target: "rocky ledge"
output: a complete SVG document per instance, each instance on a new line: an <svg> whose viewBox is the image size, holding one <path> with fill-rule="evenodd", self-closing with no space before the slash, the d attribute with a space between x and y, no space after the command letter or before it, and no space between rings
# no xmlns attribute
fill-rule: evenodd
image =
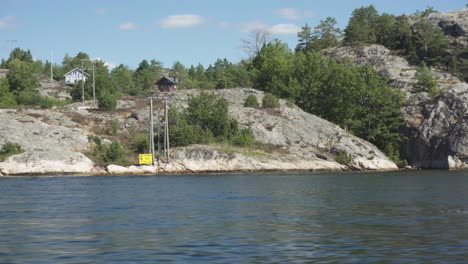
<svg viewBox="0 0 468 264"><path fill-rule="evenodd" d="M145 166L127 166L109 165L104 168L95 165L84 153L89 153L91 146L87 136L97 134L91 124L117 118L120 122L120 133L127 133L136 126L147 127L147 102L141 98L127 98L119 103L119 108L112 114L82 109L72 105L61 109L45 110L36 109L10 110L6 109L0 110L0 147L7 141L20 144L25 152L10 157L0 163L0 173L4 175L43 174L136 174L203 172L252 171L343 170L396 170L397 166L373 145L348 133L339 127L316 116L306 113L294 105L280 99L280 109L247 108L243 106L248 95L255 94L260 102L264 93L253 89L239 88L214 91L218 96L226 98L229 103L229 114L238 121L241 127L250 127L256 140L264 147L260 149L239 148L221 145L196 145L171 149L170 163L159 163L159 167ZM181 109L187 106L188 98L200 92L195 90L185 90L172 93L169 98L170 103ZM338 152L345 152L352 156L352 162L343 166L335 160Z"/></svg>

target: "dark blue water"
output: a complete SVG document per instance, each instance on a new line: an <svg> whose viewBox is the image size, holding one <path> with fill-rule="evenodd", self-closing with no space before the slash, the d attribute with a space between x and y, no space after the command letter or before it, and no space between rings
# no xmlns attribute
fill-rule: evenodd
<svg viewBox="0 0 468 264"><path fill-rule="evenodd" d="M468 171L433 171L428 172L354 173L261 174L181 175L142 177L14 177L0 178L0 263L209 263L468 263Z"/></svg>

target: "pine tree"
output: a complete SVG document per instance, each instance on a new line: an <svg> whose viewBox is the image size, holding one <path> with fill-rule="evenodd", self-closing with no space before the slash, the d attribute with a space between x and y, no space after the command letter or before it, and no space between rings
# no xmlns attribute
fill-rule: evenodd
<svg viewBox="0 0 468 264"><path fill-rule="evenodd" d="M312 40L313 40L312 35L312 31L310 26L306 23L303 27L300 28L302 29L297 35L298 39L298 43L295 50L296 52L301 51L307 51L311 48Z"/></svg>

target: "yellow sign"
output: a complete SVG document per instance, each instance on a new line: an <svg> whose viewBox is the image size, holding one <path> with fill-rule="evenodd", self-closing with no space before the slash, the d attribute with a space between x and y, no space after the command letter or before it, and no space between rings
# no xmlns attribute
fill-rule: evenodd
<svg viewBox="0 0 468 264"><path fill-rule="evenodd" d="M146 165L153 164L153 159L152 154L139 154L139 164L142 165Z"/></svg>

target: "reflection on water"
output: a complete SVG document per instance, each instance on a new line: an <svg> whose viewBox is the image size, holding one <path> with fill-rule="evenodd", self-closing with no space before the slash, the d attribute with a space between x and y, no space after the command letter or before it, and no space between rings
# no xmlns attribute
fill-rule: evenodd
<svg viewBox="0 0 468 264"><path fill-rule="evenodd" d="M462 263L467 261L468 243L468 177L465 172L430 172L348 173L194 175L143 177L22 177L0 178L0 263L36 262L51 263L113 263L117 261L158 263L163 262L190 263L302 263L306 262L355 263Z"/></svg>

